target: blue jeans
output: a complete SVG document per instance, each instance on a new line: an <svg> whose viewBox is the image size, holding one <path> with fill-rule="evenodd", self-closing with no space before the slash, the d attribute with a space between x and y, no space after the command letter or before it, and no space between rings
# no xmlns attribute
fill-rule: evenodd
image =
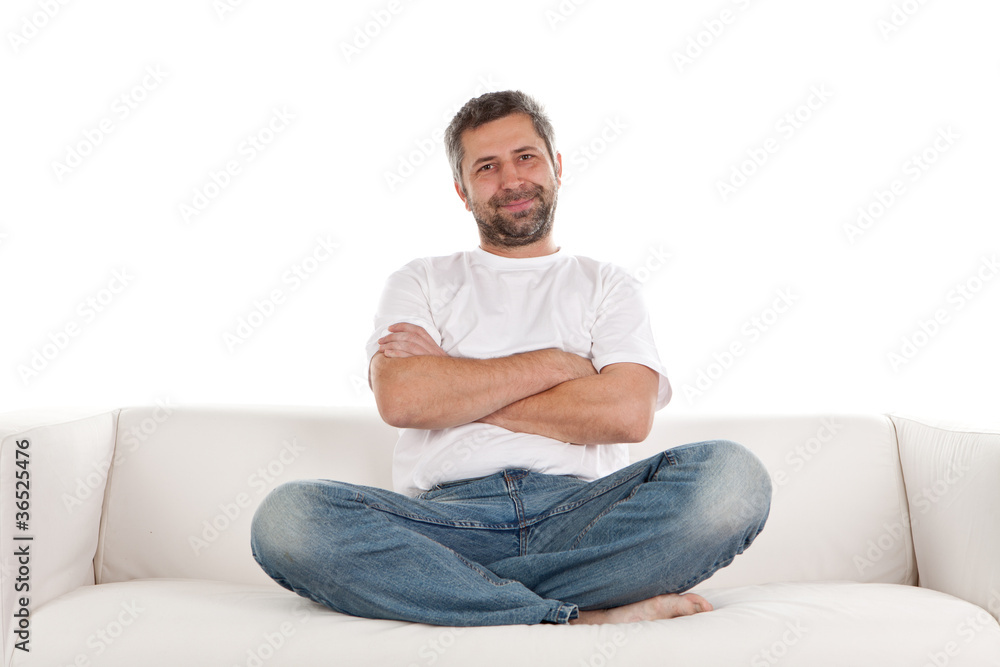
<svg viewBox="0 0 1000 667"><path fill-rule="evenodd" d="M303 480L284 483L266 497L253 517L251 540L252 555L267 574L284 587L344 614L453 626L566 623L581 611L615 607L667 593L680 593L705 580L745 550L763 528L770 508L771 481L761 462L744 447L731 441L716 440L675 447L591 482L512 468L483 477L441 484L413 498L379 488L324 480Z"/></svg>

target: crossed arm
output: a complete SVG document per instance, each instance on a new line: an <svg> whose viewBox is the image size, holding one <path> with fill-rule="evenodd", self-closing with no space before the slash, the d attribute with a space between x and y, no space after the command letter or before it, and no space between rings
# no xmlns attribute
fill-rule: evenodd
<svg viewBox="0 0 1000 667"><path fill-rule="evenodd" d="M646 438L652 425L658 386L658 373L643 365L632 363L607 364L598 374L589 359L553 347L491 359L467 359L448 356L421 327L408 323L391 324L388 335L379 340L379 350L372 359L369 377L381 417L390 425L403 428L433 429L446 428L476 421L493 424L517 432L533 433L576 444L603 444L639 442Z"/></svg>

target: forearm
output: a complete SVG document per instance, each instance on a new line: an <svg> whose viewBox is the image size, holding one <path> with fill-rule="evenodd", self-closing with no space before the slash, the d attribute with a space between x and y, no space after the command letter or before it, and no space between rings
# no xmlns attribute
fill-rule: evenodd
<svg viewBox="0 0 1000 667"><path fill-rule="evenodd" d="M608 444L640 442L649 434L655 409L655 390L657 379L652 375L642 378L635 376L605 374L585 377L562 383L548 390L512 403L479 420L517 432L537 434L574 444ZM644 392L638 385L646 383Z"/></svg>
<svg viewBox="0 0 1000 667"><path fill-rule="evenodd" d="M391 359L379 352L373 359L372 385L380 413L385 421L391 425L403 428L438 429L456 426L475 421L521 399L543 392L579 375L566 362L565 353L553 348L489 359L475 359L425 355Z"/></svg>

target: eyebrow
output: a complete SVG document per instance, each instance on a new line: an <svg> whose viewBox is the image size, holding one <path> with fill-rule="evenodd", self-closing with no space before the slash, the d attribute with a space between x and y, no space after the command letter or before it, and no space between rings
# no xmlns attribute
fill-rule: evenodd
<svg viewBox="0 0 1000 667"><path fill-rule="evenodd" d="M536 152L540 152L539 147L528 145L512 150L510 154L517 154L531 151ZM499 156L484 156L473 162L470 168L474 168L481 163L488 162L495 160Z"/></svg>

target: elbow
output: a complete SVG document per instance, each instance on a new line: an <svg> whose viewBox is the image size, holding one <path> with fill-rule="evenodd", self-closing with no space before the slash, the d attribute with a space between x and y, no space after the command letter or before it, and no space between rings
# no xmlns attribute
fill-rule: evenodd
<svg viewBox="0 0 1000 667"><path fill-rule="evenodd" d="M432 418L425 406L421 406L418 394L399 388L392 390L382 386L382 391L376 392L376 403L379 414L385 423L395 428L428 429L441 428L433 423Z"/></svg>
<svg viewBox="0 0 1000 667"><path fill-rule="evenodd" d="M646 440L652 429L654 417L654 409L643 409L631 412L623 425L622 430L621 443L640 443Z"/></svg>
<svg viewBox="0 0 1000 667"><path fill-rule="evenodd" d="M397 428L408 428L407 419L395 405L390 405L386 399L380 400L376 397L376 403L379 414L383 421L390 426Z"/></svg>
<svg viewBox="0 0 1000 667"><path fill-rule="evenodd" d="M395 360L391 364L380 351L371 361L370 382L380 417L386 424L398 428L411 428L412 417L411 413L414 402L407 394L406 388L411 385L406 376L401 371L399 360Z"/></svg>
<svg viewBox="0 0 1000 667"><path fill-rule="evenodd" d="M417 415L413 409L414 402L398 391L381 391L376 393L376 404L380 416L386 424L396 428L422 428L417 423Z"/></svg>
<svg viewBox="0 0 1000 667"><path fill-rule="evenodd" d="M373 361L372 385L379 414L388 425L398 428L432 430L457 425L453 422L448 410L443 410L440 406L443 401L435 399L438 394L433 383L427 380L429 356L421 356L387 360L382 353L378 353Z"/></svg>
<svg viewBox="0 0 1000 667"><path fill-rule="evenodd" d="M454 424L443 423L439 423L420 411L411 409L407 409L401 406L383 408L379 405L379 413L383 420L389 425L396 428L400 428L430 430L445 428Z"/></svg>

